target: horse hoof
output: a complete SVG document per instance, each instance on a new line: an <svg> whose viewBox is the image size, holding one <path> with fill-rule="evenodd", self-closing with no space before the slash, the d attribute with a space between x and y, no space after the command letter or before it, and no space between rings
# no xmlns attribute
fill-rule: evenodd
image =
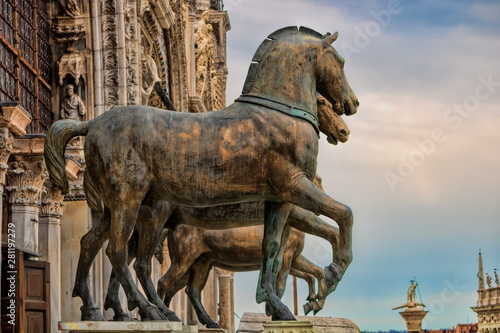
<svg viewBox="0 0 500 333"><path fill-rule="evenodd" d="M99 307L91 307L81 306L81 320L84 321L105 321L105 320L101 312Z"/></svg>
<svg viewBox="0 0 500 333"><path fill-rule="evenodd" d="M143 310L139 310L139 314L141 318L141 321L168 321L168 318L155 306L150 306Z"/></svg>
<svg viewBox="0 0 500 333"><path fill-rule="evenodd" d="M328 294L329 294L335 290L342 277L344 273L341 267L332 263L324 268L325 280L326 286L328 290Z"/></svg>
<svg viewBox="0 0 500 333"><path fill-rule="evenodd" d="M165 315L169 321L176 322L182 322L182 320L172 311L169 312L171 313L167 313L163 312L164 316Z"/></svg>
<svg viewBox="0 0 500 333"><path fill-rule="evenodd" d="M220 327L217 323L214 322L210 322L205 325L207 327L205 328L214 329L221 329L221 325Z"/></svg>
<svg viewBox="0 0 500 333"><path fill-rule="evenodd" d="M313 306L312 308L311 304L307 303L303 305L304 314L306 315L312 311L313 310Z"/></svg>
<svg viewBox="0 0 500 333"><path fill-rule="evenodd" d="M279 309L272 314L272 321L296 321L296 319L289 309L285 306L284 306L280 309Z"/></svg>
<svg viewBox="0 0 500 333"><path fill-rule="evenodd" d="M129 314L119 314L121 315L116 315L113 317L113 321L133 321L136 319L132 318L131 318L127 315Z"/></svg>

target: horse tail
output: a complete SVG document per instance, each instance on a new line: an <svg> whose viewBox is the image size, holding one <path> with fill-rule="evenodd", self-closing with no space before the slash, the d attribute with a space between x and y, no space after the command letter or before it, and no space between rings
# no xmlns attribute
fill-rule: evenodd
<svg viewBox="0 0 500 333"><path fill-rule="evenodd" d="M85 171L83 185L86 198L89 208L97 213L99 213L103 212L100 194L91 178L88 175Z"/></svg>
<svg viewBox="0 0 500 333"><path fill-rule="evenodd" d="M46 135L44 150L45 161L51 181L61 190L62 194L67 194L69 191L69 185L66 173L65 159L64 156L66 146L70 139L77 136L84 136L88 134L87 122L76 121L69 119L57 121L50 127Z"/></svg>

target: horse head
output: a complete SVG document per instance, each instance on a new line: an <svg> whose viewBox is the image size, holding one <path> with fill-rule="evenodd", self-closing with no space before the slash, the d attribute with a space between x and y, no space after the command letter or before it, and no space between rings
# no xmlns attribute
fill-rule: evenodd
<svg viewBox="0 0 500 333"><path fill-rule="evenodd" d="M339 115L350 115L356 113L359 103L346 78L344 71L344 60L331 45L338 35L337 33L325 36L309 28L292 26L280 29L271 34L261 43L252 60L242 93L245 96L251 96L253 103L257 103L255 98L265 99L267 104L272 101L303 111L316 117L317 115L316 92L322 94L332 105L334 111ZM342 138L334 136L339 141L344 142Z"/></svg>
<svg viewBox="0 0 500 333"><path fill-rule="evenodd" d="M337 145L339 141L345 143L348 139L350 132L349 128L344 121L333 109L332 104L319 94L317 94L317 107L319 126L321 132L327 136L328 142L334 145Z"/></svg>
<svg viewBox="0 0 500 333"><path fill-rule="evenodd" d="M317 91L327 99L332 105L336 113L340 115L344 114L349 115L355 114L359 105L359 101L350 86L345 75L344 70L345 61L331 45L338 37L337 32L332 35L328 34L323 38L321 47L317 56L317 66L316 68L318 81L317 82Z"/></svg>

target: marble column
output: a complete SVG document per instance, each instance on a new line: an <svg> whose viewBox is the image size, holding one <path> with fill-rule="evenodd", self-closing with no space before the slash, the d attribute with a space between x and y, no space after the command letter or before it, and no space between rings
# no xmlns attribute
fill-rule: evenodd
<svg viewBox="0 0 500 333"><path fill-rule="evenodd" d="M235 330L231 330L233 313L232 314L231 297L232 293L231 286L232 286L231 282L233 279L234 273L232 272L220 269L217 269L217 273L219 285L219 325L224 329L232 332Z"/></svg>
<svg viewBox="0 0 500 333"><path fill-rule="evenodd" d="M46 168L42 154L24 154L24 152L20 154L12 155L8 164L9 168L7 172L7 184L6 188L9 193L9 220L15 224L16 242L16 248L28 253L34 254L38 253L38 227L39 210L41 203L41 195L43 191L43 184L47 177ZM14 145L15 148L18 139L16 139ZM43 145L41 150L43 153Z"/></svg>
<svg viewBox="0 0 500 333"><path fill-rule="evenodd" d="M41 260L50 262L50 273L51 325L51 333L58 333L58 323L61 319L61 225L61 221L63 201L63 196L60 191L48 180L44 183L44 191L42 195L41 206L39 221L39 245L38 252L42 255Z"/></svg>

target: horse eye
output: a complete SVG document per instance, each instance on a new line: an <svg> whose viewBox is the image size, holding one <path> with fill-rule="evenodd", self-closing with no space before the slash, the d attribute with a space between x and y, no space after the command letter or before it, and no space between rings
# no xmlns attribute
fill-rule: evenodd
<svg viewBox="0 0 500 333"><path fill-rule="evenodd" d="M325 105L325 101L323 100L319 100L318 103L320 105Z"/></svg>

